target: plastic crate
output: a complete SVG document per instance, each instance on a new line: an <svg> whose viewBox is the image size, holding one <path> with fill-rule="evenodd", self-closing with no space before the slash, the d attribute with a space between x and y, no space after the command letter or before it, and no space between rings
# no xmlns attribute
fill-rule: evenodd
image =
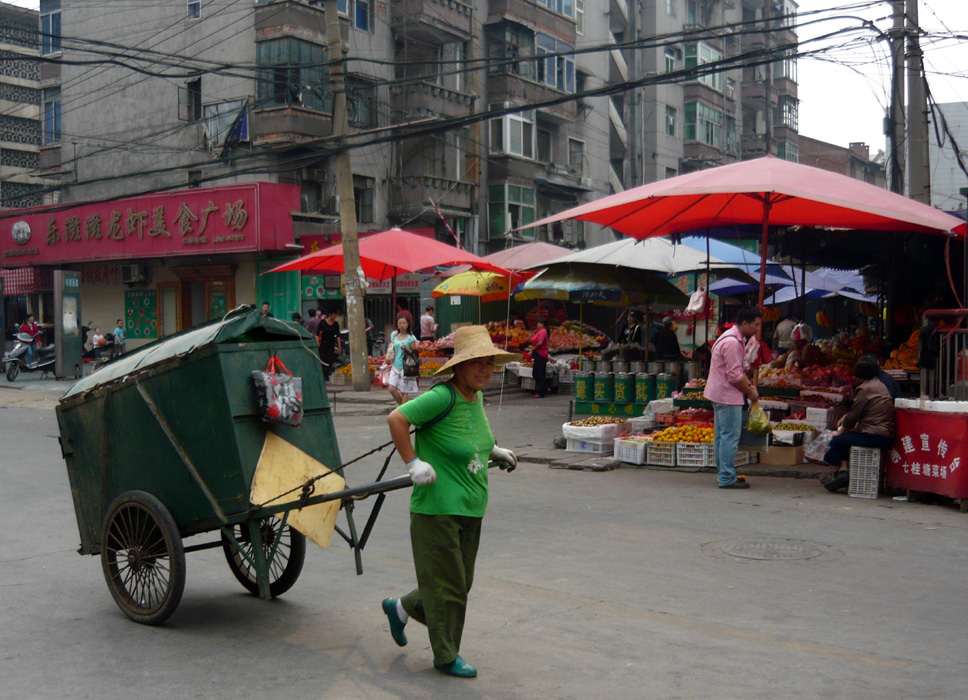
<svg viewBox="0 0 968 700"><path fill-rule="evenodd" d="M676 466L684 467L688 466L697 467L707 467L715 465L715 457L712 443L676 443Z"/></svg>
<svg viewBox="0 0 968 700"><path fill-rule="evenodd" d="M617 460L628 463L637 465L641 465L645 463L645 455L647 443L621 439L615 439L614 444L614 455Z"/></svg>
<svg viewBox="0 0 968 700"><path fill-rule="evenodd" d="M577 452L593 454L613 454L615 439L611 438L602 440L598 440L567 438L566 449L567 452Z"/></svg>
<svg viewBox="0 0 968 700"><path fill-rule="evenodd" d="M878 498L881 457L881 450L876 448L855 447L851 447L849 467L849 480L848 493L849 497L874 499Z"/></svg>
<svg viewBox="0 0 968 700"><path fill-rule="evenodd" d="M575 383L577 374L577 370L570 370L570 369L559 373L558 377L560 384L564 384L571 385Z"/></svg>
<svg viewBox="0 0 968 700"><path fill-rule="evenodd" d="M523 377L521 380L521 388L527 391L532 391L536 388L536 384L535 380L531 377Z"/></svg>
<svg viewBox="0 0 968 700"><path fill-rule="evenodd" d="M676 466L676 443L658 442L655 441L646 443L647 463L651 465L662 466Z"/></svg>
<svg viewBox="0 0 968 700"><path fill-rule="evenodd" d="M759 463L759 453L751 451L741 450L736 453L734 465L738 467L741 466L745 466Z"/></svg>

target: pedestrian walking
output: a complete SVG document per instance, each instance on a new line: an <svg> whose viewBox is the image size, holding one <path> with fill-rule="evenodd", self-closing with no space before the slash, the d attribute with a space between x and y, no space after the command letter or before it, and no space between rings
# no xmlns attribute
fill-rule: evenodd
<svg viewBox="0 0 968 700"><path fill-rule="evenodd" d="M434 374L453 373L453 378L394 410L388 418L391 437L414 483L410 505L410 533L418 587L399 599L386 598L381 605L389 621L391 636L400 647L408 644L404 628L411 617L427 627L436 669L448 675L466 678L475 677L478 671L459 655L469 590L472 585L482 523L488 500L488 460L501 461L510 472L518 462L513 452L497 446L484 411L482 389L488 383L496 366L521 357L494 347L484 326L467 326L456 330L454 356ZM415 445L410 442L410 426L416 426Z"/></svg>

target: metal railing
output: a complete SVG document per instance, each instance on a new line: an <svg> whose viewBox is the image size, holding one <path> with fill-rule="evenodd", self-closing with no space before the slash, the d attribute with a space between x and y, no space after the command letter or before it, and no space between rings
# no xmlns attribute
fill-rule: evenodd
<svg viewBox="0 0 968 700"><path fill-rule="evenodd" d="M921 369L921 396L933 399L968 400L968 309L951 309L947 310L928 310L922 315L935 330L928 336L922 330L921 345L929 344L927 355L934 361ZM937 327L940 320L945 322L944 327ZM924 347L920 355L925 356Z"/></svg>

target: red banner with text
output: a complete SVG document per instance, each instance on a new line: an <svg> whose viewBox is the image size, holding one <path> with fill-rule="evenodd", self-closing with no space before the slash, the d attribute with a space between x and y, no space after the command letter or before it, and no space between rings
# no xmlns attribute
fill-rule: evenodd
<svg viewBox="0 0 968 700"><path fill-rule="evenodd" d="M887 473L887 486L948 496L952 498L968 498L968 414L940 413L909 409L896 409L897 435L895 443L889 454Z"/></svg>
<svg viewBox="0 0 968 700"><path fill-rule="evenodd" d="M50 206L0 213L0 267L18 267L103 260L146 259L164 257L225 253L281 251L293 242L292 211L299 211L299 188L294 185L270 183L253 183L209 188L196 188L95 203Z"/></svg>

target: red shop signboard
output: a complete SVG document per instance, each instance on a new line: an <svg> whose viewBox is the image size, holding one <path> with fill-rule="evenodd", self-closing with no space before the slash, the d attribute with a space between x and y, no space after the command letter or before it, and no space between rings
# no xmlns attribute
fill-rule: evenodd
<svg viewBox="0 0 968 700"><path fill-rule="evenodd" d="M105 260L145 259L163 257L285 250L286 244L294 242L291 212L299 210L299 188L295 185L268 183L252 183L209 188L196 188L73 206L58 205L0 213L0 266L17 267Z"/></svg>
<svg viewBox="0 0 968 700"><path fill-rule="evenodd" d="M955 498L968 498L968 415L961 414L930 412L912 409L896 409L897 437L889 456L887 471L887 484L892 487L937 494Z"/></svg>

